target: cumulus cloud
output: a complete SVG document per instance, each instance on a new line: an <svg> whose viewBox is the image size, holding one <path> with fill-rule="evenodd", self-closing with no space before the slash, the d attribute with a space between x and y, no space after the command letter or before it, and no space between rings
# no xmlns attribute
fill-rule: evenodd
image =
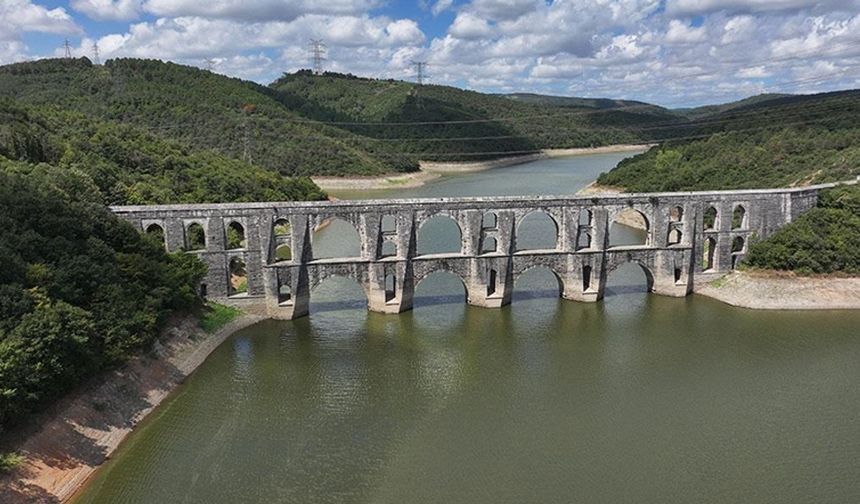
<svg viewBox="0 0 860 504"><path fill-rule="evenodd" d="M73 9L84 14L93 19L98 20L128 20L137 18L141 8L141 0L71 0L70 4Z"/></svg>
<svg viewBox="0 0 860 504"><path fill-rule="evenodd" d="M832 10L840 10L849 11L860 6L860 2L856 0L666 0L666 11L671 15L696 15L719 11L756 13L761 12L781 11L805 9Z"/></svg>
<svg viewBox="0 0 860 504"><path fill-rule="evenodd" d="M0 24L3 28L0 32L0 40L16 40L19 34L25 32L35 32L72 35L82 33L81 29L64 9L59 7L51 9L33 3L29 0L1 0L0 5Z"/></svg>
<svg viewBox="0 0 860 504"><path fill-rule="evenodd" d="M461 12L456 17L449 29L449 33L454 37L461 39L475 39L487 37L492 34L492 29L489 24L488 21L468 12Z"/></svg>
<svg viewBox="0 0 860 504"><path fill-rule="evenodd" d="M443 12L451 8L453 4L453 0L438 0L431 6L431 13L435 16L437 16Z"/></svg>
<svg viewBox="0 0 860 504"><path fill-rule="evenodd" d="M205 0L146 0L143 7L146 11L157 16L172 17L192 16L235 20L240 21L265 21L269 20L290 21L308 14L324 14L337 15L362 14L379 5L379 0Z"/></svg>

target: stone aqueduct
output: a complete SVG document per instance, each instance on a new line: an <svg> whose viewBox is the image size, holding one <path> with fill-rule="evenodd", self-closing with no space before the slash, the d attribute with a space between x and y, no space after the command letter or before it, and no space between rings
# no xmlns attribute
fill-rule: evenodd
<svg viewBox="0 0 860 504"><path fill-rule="evenodd" d="M751 237L764 238L816 204L819 190L830 185L793 189L668 193L649 193L563 197L496 197L362 201L201 204L115 207L111 210L143 231L162 233L167 251L192 250L210 267L200 290L213 299L227 299L267 313L272 318L290 319L307 315L313 288L331 275L353 278L365 291L370 311L396 313L411 309L415 286L430 273L445 270L462 278L470 305L498 308L510 302L515 279L529 269L540 266L550 269L558 279L562 298L580 301L597 301L603 297L606 277L615 269L628 261L639 264L645 272L652 293L685 297L695 285L731 271L744 255ZM330 219L341 219L354 225L361 240L359 257L314 259L312 243L314 231ZM460 252L444 254L418 254L415 241L423 224L440 214L457 223L461 233ZM518 250L518 226L534 211L548 215L556 225L555 247L537 250ZM609 234L610 224L631 211L644 216L647 238L640 246L611 246ZM244 263L248 287L238 294L231 281L231 263Z"/></svg>

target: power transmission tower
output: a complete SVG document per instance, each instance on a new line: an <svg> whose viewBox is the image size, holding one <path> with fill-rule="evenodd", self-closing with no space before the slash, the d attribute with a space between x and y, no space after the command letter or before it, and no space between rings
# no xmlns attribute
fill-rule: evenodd
<svg viewBox="0 0 860 504"><path fill-rule="evenodd" d="M415 67L416 73L416 80L419 85L423 85L424 81L429 77L426 73L427 65L428 65L426 61L412 61L413 66Z"/></svg>
<svg viewBox="0 0 860 504"><path fill-rule="evenodd" d="M203 60L206 65L206 69L211 72L213 70L214 66L217 63L215 59L210 58L206 58Z"/></svg>
<svg viewBox="0 0 860 504"><path fill-rule="evenodd" d="M92 48L94 59L94 64L96 65L100 65L100 59L99 48L97 42L93 42Z"/></svg>
<svg viewBox="0 0 860 504"><path fill-rule="evenodd" d="M325 53L327 48L322 39L311 39L309 43L309 52L314 74L319 75L323 74L323 69L322 64L325 59Z"/></svg>
<svg viewBox="0 0 860 504"><path fill-rule="evenodd" d="M64 58L67 59L71 59L71 47L68 39L64 39L63 47L64 49Z"/></svg>

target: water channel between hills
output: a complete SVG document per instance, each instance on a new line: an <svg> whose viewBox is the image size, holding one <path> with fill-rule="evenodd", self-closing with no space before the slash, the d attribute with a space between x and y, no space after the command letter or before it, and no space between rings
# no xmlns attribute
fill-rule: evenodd
<svg viewBox="0 0 860 504"><path fill-rule="evenodd" d="M611 275L606 300L592 305L561 300L551 272L532 269L516 282L513 304L497 311L466 306L463 284L451 274L436 273L418 284L414 311L395 316L368 313L360 286L334 277L313 290L310 317L291 322L266 321L230 337L131 437L97 475L76 503L572 503L837 503L860 502L860 312L759 312L733 308L700 296L672 299L646 294L643 271L630 264ZM440 179L420 188L360 193L360 197L419 197L574 193L627 154L606 154L556 159ZM314 238L320 254L350 255L352 230L337 222ZM428 252L444 250L457 240L443 221L423 228L417 244ZM538 247L551 224L537 220L522 230L523 238ZM636 241L638 231L615 227L615 239Z"/></svg>

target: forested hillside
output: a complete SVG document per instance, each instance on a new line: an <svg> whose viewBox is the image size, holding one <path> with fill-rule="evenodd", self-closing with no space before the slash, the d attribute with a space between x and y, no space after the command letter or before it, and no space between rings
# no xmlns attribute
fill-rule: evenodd
<svg viewBox="0 0 860 504"><path fill-rule="evenodd" d="M150 60L116 59L98 67L83 59L56 59L14 64L0 67L0 97L12 98L16 104L32 105L79 113L93 119L136 126L155 136L178 141L199 150L207 149L235 159L244 159L282 175L357 174L374 174L416 169L416 163L394 153L389 145L376 142L372 145L342 129L308 123L281 103L278 93L264 86L181 65Z"/></svg>
<svg viewBox="0 0 860 504"><path fill-rule="evenodd" d="M783 97L760 101L685 124L681 132L673 125L667 141L645 153L622 162L617 167L599 178L598 183L636 191L663 191L778 187L851 179L860 173L860 90L805 96Z"/></svg>
<svg viewBox="0 0 860 504"><path fill-rule="evenodd" d="M837 187L822 193L817 207L811 210L764 241L752 244L746 260L747 265L758 268L794 271L801 274L818 273L829 273L860 274L860 185Z"/></svg>
<svg viewBox="0 0 860 504"><path fill-rule="evenodd" d="M88 178L101 194L101 201L106 204L150 204L159 203L294 200L322 199L325 194L307 178L288 178L256 166L207 150L194 150L178 142L167 140L136 127L93 119L83 114L50 106L22 107L0 98L0 165L5 160L23 161L31 165L42 163L78 173Z"/></svg>
<svg viewBox="0 0 860 504"><path fill-rule="evenodd" d="M171 311L192 308L198 302L195 288L205 272L205 265L193 256L185 254L166 255L162 245L147 237L113 215L103 204L99 190L84 173L72 168L57 168L46 165L36 166L0 160L0 301L0 431L13 422L22 422L26 413L60 395L91 375L126 358L152 342Z"/></svg>
<svg viewBox="0 0 860 504"><path fill-rule="evenodd" d="M485 94L439 85L418 85L402 81L369 79L333 73L318 76L306 71L285 75L270 86L284 95L285 104L304 116L322 121L334 121L353 132L394 144L398 150L423 160L453 160L498 157L506 153L520 153L549 148L571 148L642 142L643 136L633 130L637 127L655 124L671 124L683 122L683 118L665 109L644 103L606 100L564 99L515 99L509 96Z"/></svg>

